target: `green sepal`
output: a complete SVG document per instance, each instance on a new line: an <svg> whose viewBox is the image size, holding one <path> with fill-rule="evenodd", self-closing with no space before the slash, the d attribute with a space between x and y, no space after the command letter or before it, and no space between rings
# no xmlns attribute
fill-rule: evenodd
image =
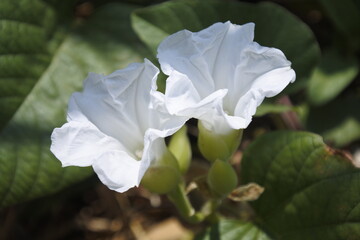
<svg viewBox="0 0 360 240"><path fill-rule="evenodd" d="M198 146L203 156L208 160L212 162L218 159L225 161L227 161L237 149L241 141L243 131L242 129L238 130L232 130L225 134L219 134L207 129L200 120L198 123L199 132L198 141Z"/></svg>
<svg viewBox="0 0 360 240"><path fill-rule="evenodd" d="M172 153L168 149L162 154L161 158L154 162L147 170L145 174L142 179L141 184L143 186L151 192L159 194L165 194L171 191L179 184L181 180L181 176L178 163L176 159Z"/></svg>
<svg viewBox="0 0 360 240"><path fill-rule="evenodd" d="M219 198L225 197L229 194L236 188L238 181L237 175L233 167L227 162L219 160L216 160L212 165L208 173L207 180L207 182L211 190L215 196L216 197L221 197Z"/></svg>
<svg viewBox="0 0 360 240"><path fill-rule="evenodd" d="M181 129L172 136L168 147L169 151L173 154L177 161L179 165L180 172L183 174L186 173L189 167L191 160L192 156L192 152L190 143L189 139L187 135L187 127L184 125Z"/></svg>

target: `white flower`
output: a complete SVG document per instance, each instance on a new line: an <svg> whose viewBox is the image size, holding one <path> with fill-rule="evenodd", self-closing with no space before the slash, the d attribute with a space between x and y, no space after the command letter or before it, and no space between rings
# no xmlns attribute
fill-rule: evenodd
<svg viewBox="0 0 360 240"><path fill-rule="evenodd" d="M218 134L223 134L233 129L243 129L247 127L256 111L257 106L259 106L265 97L272 97L279 93L291 82L295 81L295 73L291 68L291 64L280 50L273 48L263 47L253 41L254 35L254 23L249 23L241 26L228 22L224 23L217 23L199 32L194 33L187 30L180 31L166 38L160 45L158 49L158 56L163 72L169 76L167 80L165 95L157 93L157 98L162 100L171 114L200 119L206 128Z"/></svg>
<svg viewBox="0 0 360 240"><path fill-rule="evenodd" d="M152 99L151 94L156 91L156 80L159 70L149 61L145 59L145 64L134 63L123 69L106 76L90 73L84 83L84 90L80 93L74 93L69 101L67 121L62 127L54 130L51 137L52 141L51 150L64 166L92 166L101 181L110 188L119 192L123 192L134 186L138 186L145 172L151 163L162 156L166 146L163 138L172 134L183 125L184 120L180 118L175 118L149 108Z"/></svg>

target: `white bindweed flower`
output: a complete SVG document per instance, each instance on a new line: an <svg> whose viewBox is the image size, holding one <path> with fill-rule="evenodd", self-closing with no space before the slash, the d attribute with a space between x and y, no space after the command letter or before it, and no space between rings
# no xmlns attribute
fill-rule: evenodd
<svg viewBox="0 0 360 240"><path fill-rule="evenodd" d="M138 186L145 172L152 163L161 157L167 151L163 138L172 134L180 128L185 121L181 118L177 118L154 110L149 108L152 98L151 94L156 91L156 81L159 70L149 61L145 59L145 63L133 63L126 68L115 72L107 76L91 73L84 82L84 90L73 94L69 103L67 121L61 128L56 128L51 137L52 141L51 150L64 166L92 166L101 181L111 189L119 192L123 192L134 186Z"/></svg>
<svg viewBox="0 0 360 240"><path fill-rule="evenodd" d="M187 30L183 30L169 36L161 43L158 49L158 56L163 72L169 76L167 80L165 95L157 93L158 100L163 101L170 113L176 115L199 119L207 129L217 134L225 134L233 129L243 129L248 126L258 107L265 97L271 97L277 95L291 82L295 81L295 73L291 67L291 64L280 50L273 48L263 47L253 41L254 35L254 23L249 23L241 26L227 22L225 23L216 23L202 31L193 33Z"/></svg>

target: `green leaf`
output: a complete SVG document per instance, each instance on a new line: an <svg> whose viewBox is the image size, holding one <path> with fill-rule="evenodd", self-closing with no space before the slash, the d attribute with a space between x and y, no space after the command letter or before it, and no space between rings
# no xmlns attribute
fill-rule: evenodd
<svg viewBox="0 0 360 240"><path fill-rule="evenodd" d="M360 113L358 109L360 105L360 97L349 97L345 99L336 99L322 106L318 107L310 107L308 111L305 124L307 129L314 132L318 133L322 135L326 141L338 147L344 146L360 138Z"/></svg>
<svg viewBox="0 0 360 240"><path fill-rule="evenodd" d="M56 11L44 1L38 0L20 0L16 1L8 0L2 0L0 3L0 96L0 107L1 111L0 124L0 131L12 116L49 64L51 60L51 45L53 37L54 26L57 21Z"/></svg>
<svg viewBox="0 0 360 240"><path fill-rule="evenodd" d="M360 47L360 30L359 26L360 18L360 4L358 0L344 0L340 1L332 0L318 0L323 7L326 11L338 30L347 37L350 43L354 48L359 49Z"/></svg>
<svg viewBox="0 0 360 240"><path fill-rule="evenodd" d="M193 31L198 31L207 27L216 22L224 22L229 20L233 23L240 24L251 22L255 22L255 40L262 45L281 49L292 63L292 65L296 72L298 80L289 86L294 90L304 87L306 83L304 80L309 76L319 57L319 47L309 27L296 17L280 6L270 3L264 3L254 4L239 2L207 1L194 0L182 0L178 1L172 1L149 7L136 10L132 16L132 21L133 27L141 39L147 44L154 54L159 43L168 35L183 29L187 29Z"/></svg>
<svg viewBox="0 0 360 240"><path fill-rule="evenodd" d="M294 110L294 107L293 107L286 105L271 103L263 103L257 108L255 116L258 117L271 113L282 113Z"/></svg>
<svg viewBox="0 0 360 240"><path fill-rule="evenodd" d="M270 240L270 238L263 232L254 225L252 223L239 221L235 220L223 219L216 224L212 226L207 229L203 233L199 234L195 237L195 240L252 240Z"/></svg>
<svg viewBox="0 0 360 240"><path fill-rule="evenodd" d="M242 179L243 184L254 182L264 187L266 191L252 204L257 214L259 223L274 239L295 240L316 240L320 239L335 240L356 239L360 234L360 169L356 168L343 152L332 149L325 145L321 137L312 133L302 132L280 131L263 135L253 142L244 153L242 161Z"/></svg>
<svg viewBox="0 0 360 240"><path fill-rule="evenodd" d="M68 35L62 43L53 57L51 64L41 76L36 85L8 124L0 134L0 207L52 193L72 183L80 180L92 173L91 169L72 167L61 168L60 163L52 154L49 149L50 145L50 135L54 127L58 127L65 123L66 109L67 103L71 93L81 88L82 82L89 71L108 74L117 69L124 67L130 62L141 61L146 51L130 28L129 15L134 8L123 4L111 4L99 9L94 16L81 27Z"/></svg>
<svg viewBox="0 0 360 240"><path fill-rule="evenodd" d="M335 98L352 82L359 71L358 63L354 57L350 58L347 58L334 51L325 51L323 54L321 63L314 71L310 79L308 87L308 98L310 102L315 105L321 105Z"/></svg>

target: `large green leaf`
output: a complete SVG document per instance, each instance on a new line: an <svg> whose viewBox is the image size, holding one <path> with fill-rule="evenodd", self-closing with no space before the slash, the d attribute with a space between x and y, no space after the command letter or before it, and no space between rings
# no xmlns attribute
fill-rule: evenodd
<svg viewBox="0 0 360 240"><path fill-rule="evenodd" d="M53 36L54 27L57 21L56 13L52 6L41 0L21 0L17 1L7 0L2 0L0 3L0 107L1 111L0 122L0 130L10 119L49 64L51 60L51 47Z"/></svg>
<svg viewBox="0 0 360 240"><path fill-rule="evenodd" d="M360 111L358 110L360 105L360 97L353 96L349 96L345 99L336 99L322 106L316 107L309 107L307 113L305 124L307 129L314 132L318 133L322 135L326 141L334 145L334 146L341 147L350 143L355 140L360 139Z"/></svg>
<svg viewBox="0 0 360 240"><path fill-rule="evenodd" d="M297 75L297 81L289 87L294 89L305 87L305 78L309 76L319 57L319 47L310 29L303 22L283 8L277 5L270 3L264 3L254 4L238 2L209 1L193 0L182 0L178 1L172 1L146 8L136 10L132 16L132 23L135 30L139 36L150 48L155 53L158 45L166 36L183 29L187 29L193 31L198 31L216 22L222 22L230 20L232 23L242 24L253 21L256 25L255 30L255 41L265 46L275 47L281 49L292 63Z"/></svg>
<svg viewBox="0 0 360 240"><path fill-rule="evenodd" d="M270 240L270 238L263 232L251 223L234 220L228 220L224 219L219 221L219 223L215 224L208 228L202 233L196 236L194 240Z"/></svg>
<svg viewBox="0 0 360 240"><path fill-rule="evenodd" d="M359 49L360 47L360 30L359 26L360 18L360 4L359 0L343 0L339 1L335 0L318 0L323 7L326 11L338 30L347 37L347 41L348 40L352 47Z"/></svg>
<svg viewBox="0 0 360 240"><path fill-rule="evenodd" d="M334 50L324 51L320 65L315 69L310 79L309 84L307 89L308 94L308 98L311 103L315 105L321 105L335 98L339 94L352 82L359 71L358 64L355 57L348 57L342 56Z"/></svg>
<svg viewBox="0 0 360 240"><path fill-rule="evenodd" d="M242 162L242 183L254 182L264 187L266 191L252 204L256 211L260 226L276 239L293 240L316 240L320 239L333 240L358 239L360 235L360 169L354 167L351 161L340 151L332 149L325 145L321 137L312 133L300 132L281 131L263 135L254 141L245 151Z"/></svg>
<svg viewBox="0 0 360 240"><path fill-rule="evenodd" d="M43 72L37 83L0 135L0 207L6 206L13 203L30 199L54 192L91 174L91 169L73 167L61 168L60 163L49 151L50 143L50 135L54 127L60 126L65 122L66 108L69 97L72 92L80 89L83 80L89 71L107 74L119 68L124 67L130 62L141 61L146 51L130 28L129 14L135 8L120 4L105 5L88 21L84 25L68 35L57 50L49 67ZM29 63L31 71L33 66L39 73L45 68L40 69ZM36 45L36 49L42 46ZM25 44L23 49L27 49Z"/></svg>

